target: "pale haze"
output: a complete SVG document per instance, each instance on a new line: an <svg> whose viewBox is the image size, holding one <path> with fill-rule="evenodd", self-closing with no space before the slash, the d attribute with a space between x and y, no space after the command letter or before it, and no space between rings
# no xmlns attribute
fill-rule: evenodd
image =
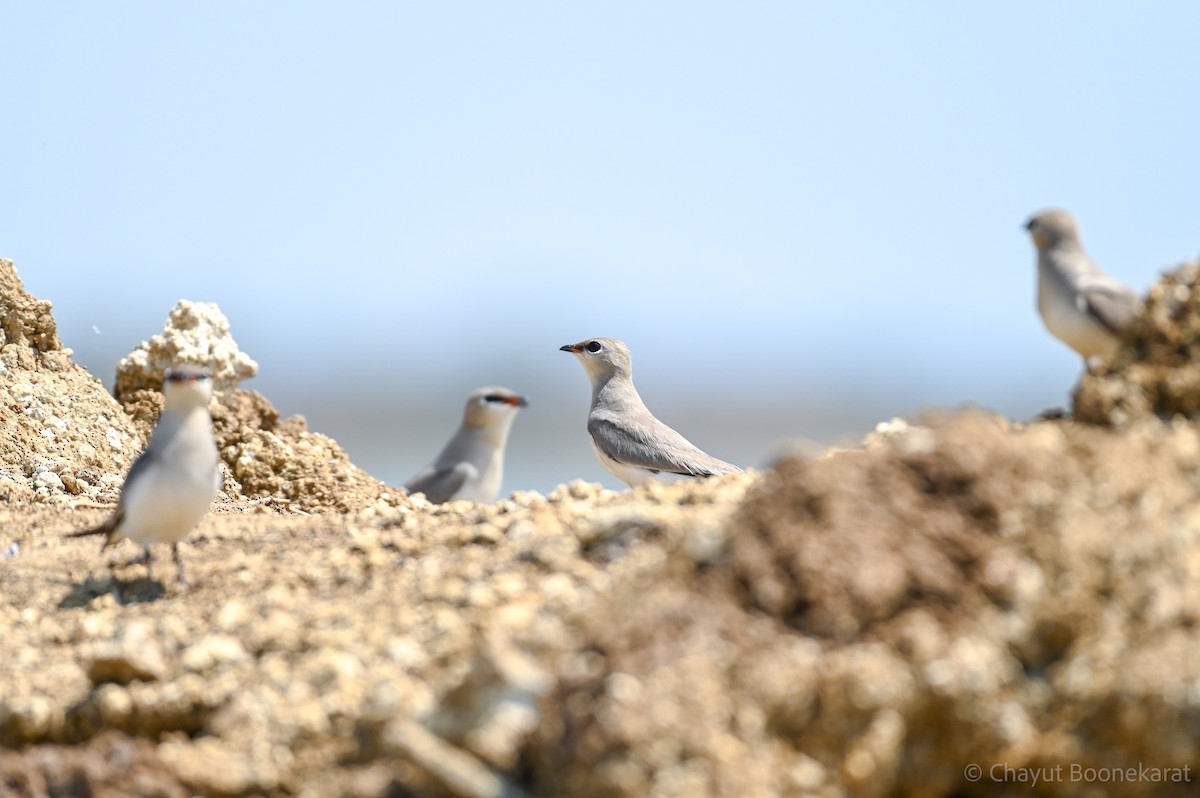
<svg viewBox="0 0 1200 798"><path fill-rule="evenodd" d="M0 71L0 257L11 258L32 294L53 301L61 335L81 363L110 384L117 359L159 330L178 299L215 301L230 319L237 343L262 366L250 387L344 444L357 464L397 485L432 458L457 425L469 391L500 383L531 397L512 431L504 490L547 489L576 477L622 487L594 460L584 427L590 391L582 368L558 347L593 335L620 338L632 348L636 384L653 412L717 458L760 468L789 440L828 442L863 434L888 417L971 403L1020 419L1065 402L1082 368L1078 357L1044 331L1034 309L1034 253L1021 224L1036 210L1057 205L1077 215L1090 254L1109 272L1143 293L1162 270L1200 253L1200 48L1200 3L653 3L558 4L8 3L0 11L5 66Z"/></svg>

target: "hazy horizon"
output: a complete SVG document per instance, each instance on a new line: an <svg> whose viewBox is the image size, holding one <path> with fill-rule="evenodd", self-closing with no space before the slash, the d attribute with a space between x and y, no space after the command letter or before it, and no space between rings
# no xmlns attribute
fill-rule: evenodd
<svg viewBox="0 0 1200 798"><path fill-rule="evenodd" d="M638 387L652 411L717 457L760 466L782 439L857 437L888 417L971 402L1019 419L1064 403L1082 368L1079 358L1045 332L1034 310L1034 261L1023 220L1048 205L1071 209L1097 262L1140 292L1164 270L1200 252L1196 184L1200 5L1038 2L991 5L766 2L745 9L692 3L492 6L306 5L278 2L177 7L132 0L107 4L14 4L0 10L7 48L0 90L7 116L0 158L0 257L12 258L31 294L53 301L62 337L81 363L109 383L117 359L157 331L178 299L216 302L230 319L235 339L263 368L250 387L342 443L361 467L395 485L430 459L457 423L466 394L479 384L502 383L533 397L515 426L505 492L583 478L619 487L592 456L583 427L589 392L581 368L556 347L589 336L616 336L632 346Z"/></svg>
<svg viewBox="0 0 1200 798"><path fill-rule="evenodd" d="M543 370L507 374L506 381L485 364L428 375L437 392L422 389L420 380L402 379L397 371L370 371L368 376L351 360L317 376L293 372L272 374L272 364L260 361L260 374L239 387L260 392L285 416L304 415L310 430L331 436L346 449L355 463L389 485L398 486L433 457L457 427L468 392L482 384L503 383L531 397L531 405L518 416L509 445L504 492L533 489L545 494L558 485L578 478L619 489L624 486L602 467L590 449L585 424L591 388L579 363L552 345L540 353L528 352L529 360L543 359ZM1037 393L1028 385L1013 385L1011 394L992 407L968 397L923 400L920 386L910 386L882 395L873 392L868 380L846 380L795 390L788 375L781 375L779 392L761 393L760 381L750 381L748 391L729 381L722 381L720 394L704 390L699 375L655 375L634 352L635 373L640 392L653 411L701 447L743 467L765 469L780 453L837 444L852 444L879 424L897 416L911 418L926 410L973 405L1024 420L1051 406L1065 406L1073 382L1064 383L1058 401L1030 402L1024 398ZM101 330L77 343L59 327L65 345L73 349L73 360L99 378L111 390L117 361L143 339L131 340L128 350L117 351ZM470 379L466 373L490 375L497 379ZM669 374L669 357L657 366ZM371 391L357 389L368 378ZM161 325L142 339L160 332ZM235 323L232 337L239 340Z"/></svg>

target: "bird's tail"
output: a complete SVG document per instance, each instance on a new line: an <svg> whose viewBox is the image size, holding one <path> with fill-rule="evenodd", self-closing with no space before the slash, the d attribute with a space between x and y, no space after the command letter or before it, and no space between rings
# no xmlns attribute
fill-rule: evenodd
<svg viewBox="0 0 1200 798"><path fill-rule="evenodd" d="M98 526L70 533L64 536L68 538L75 538L99 535L107 535L106 540L102 549L119 541L120 536L116 531L123 517L123 512L119 511L114 513Z"/></svg>

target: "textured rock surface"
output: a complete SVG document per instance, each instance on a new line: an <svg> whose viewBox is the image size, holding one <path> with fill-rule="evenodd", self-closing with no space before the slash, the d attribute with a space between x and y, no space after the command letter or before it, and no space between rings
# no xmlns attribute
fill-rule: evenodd
<svg viewBox="0 0 1200 798"><path fill-rule="evenodd" d="M0 399L0 502L36 500L46 502L72 501L77 495L100 501L115 501L124 473L144 443L139 433L98 379L70 361L71 352L59 342L50 303L34 299L25 290L11 261L0 260Z"/></svg>
<svg viewBox="0 0 1200 798"><path fill-rule="evenodd" d="M489 506L401 501L321 465L340 462L335 444L277 416L261 396L233 390L215 413L233 478L265 498L243 501L237 488L198 526L185 551L194 588L149 582L141 564L107 568L93 541L64 539L61 533L99 521L105 511L36 500L32 487L0 498L0 747L0 795L201 796L693 796L1191 796L1200 773L1200 428L1182 417L1163 422L1156 411L1116 428L1050 420L1023 426L977 411L885 423L857 449L780 462L771 472L618 493L575 482L546 497L526 492ZM19 342L6 325L5 368L41 375L36 339L54 344L37 304L26 303ZM292 513L310 495L321 515ZM58 472L75 467L67 449Z"/></svg>
<svg viewBox="0 0 1200 798"><path fill-rule="evenodd" d="M170 314L162 331L121 361L117 371L116 394L143 437L147 439L162 409L161 385L164 374L172 363L184 362L206 366L213 374L216 393L212 410L218 447L227 468L225 488L229 497L249 499L278 508L308 511L345 510L373 505L394 506L407 500L351 463L343 449L329 437L308 431L304 417L296 416L283 420L268 400L256 392L236 388L241 381L255 375L259 365L242 352L232 337L227 319L214 304L181 301Z"/></svg>
<svg viewBox="0 0 1200 798"><path fill-rule="evenodd" d="M395 783L420 794L440 794L439 748L411 734L414 721L446 735L441 750L468 757L483 774L491 762L511 773L519 770L527 738L540 721L539 697L550 689L554 653L574 648L573 618L625 571L662 567L666 548L718 529L756 477L736 474L715 485L621 495L579 482L547 498L527 493L489 507L470 504L370 509L353 515L285 516L232 509L204 519L185 551L194 589L147 584L142 565L123 566L110 575L91 541L63 540L59 533L99 517L101 512L32 507L0 509L0 529L20 543L21 554L0 568L0 621L17 656L0 658L0 744L25 746L88 740L105 729L159 742L156 753L173 777L201 796L283 791L313 795L382 793L355 784ZM152 640L148 662L138 662L138 640ZM420 770L397 753L429 757Z"/></svg>
<svg viewBox="0 0 1200 798"><path fill-rule="evenodd" d="M235 495L280 508L313 512L332 510L345 512L370 506L395 506L409 502L401 490L393 490L352 463L344 450L332 439L322 434L309 432L304 417L294 416L281 421L277 412L267 399L256 392L236 390L222 396L220 403L212 408L218 446L231 478L226 481Z"/></svg>
<svg viewBox="0 0 1200 798"><path fill-rule="evenodd" d="M493 505L382 507L354 514L299 517L232 509L205 518L186 553L196 588L148 585L138 564L107 573L90 543L57 536L97 513L34 505L0 511L0 527L22 552L0 566L0 620L15 655L0 661L0 742L34 751L111 731L150 741L168 777L195 794L471 794L470 783L548 796L843 795L1022 795L1023 784L966 781L965 766L1192 768L1200 763L1200 433L1189 423L1143 425L1125 434L1063 421L1020 426L983 413L955 413L875 439L869 448L701 484L614 493L577 482L548 498L526 493ZM1196 784L1137 782L1116 790L1065 780L1040 786L1045 795L1191 795ZM154 638L149 665L132 666L128 642ZM120 666L102 678L93 668L101 653Z"/></svg>
<svg viewBox="0 0 1200 798"><path fill-rule="evenodd" d="M124 404L129 404L132 393L145 390L158 392L167 371L172 365L185 364L205 365L212 372L215 390L228 391L237 387L239 383L256 375L259 367L257 363L240 350L232 336L228 320L215 304L181 300L170 313L162 332L143 342L118 363L113 393Z"/></svg>
<svg viewBox="0 0 1200 798"><path fill-rule="evenodd" d="M1079 420L1116 426L1125 426L1150 417L1170 418L1178 415L1194 420L1200 419L1200 260L1180 265L1152 287L1145 301L1144 311L1127 330L1124 344L1111 361L1084 375L1075 397L1075 416Z"/></svg>
<svg viewBox="0 0 1200 798"><path fill-rule="evenodd" d="M22 752L0 751L0 795L42 798L48 796L88 796L92 798L127 798L132 795L150 798L188 798L189 792L165 767L152 742L108 731L78 746L44 745Z"/></svg>
<svg viewBox="0 0 1200 798"><path fill-rule="evenodd" d="M787 461L762 479L731 522L724 563L698 571L686 561L612 590L583 616L584 636L563 666L535 746L537 781L547 793L589 796L778 795L1004 795L991 776L974 786L963 778L966 764L1014 768L1128 767L1197 768L1200 715L1200 515L1200 437L1191 425L1156 425L1127 436L1065 422L1018 426L977 412L937 417L862 453L845 453L813 463ZM1045 794L1189 795L1197 785L1140 782L1109 792L1103 784L1070 783L1044 784ZM1028 794L1015 782L1009 794Z"/></svg>

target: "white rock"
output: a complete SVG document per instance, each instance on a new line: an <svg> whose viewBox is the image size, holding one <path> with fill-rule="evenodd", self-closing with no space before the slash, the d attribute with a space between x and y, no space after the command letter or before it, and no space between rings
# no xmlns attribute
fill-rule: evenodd
<svg viewBox="0 0 1200 798"><path fill-rule="evenodd" d="M33 478L33 484L35 491L64 491L64 485L59 475L43 467L39 467Z"/></svg>
<svg viewBox="0 0 1200 798"><path fill-rule="evenodd" d="M171 312L161 333L142 343L118 363L117 383L159 385L169 368L180 363L202 364L212 371L215 389L223 391L233 389L243 380L253 377L258 372L258 364L239 349L231 334L228 320L215 303L181 300Z"/></svg>

